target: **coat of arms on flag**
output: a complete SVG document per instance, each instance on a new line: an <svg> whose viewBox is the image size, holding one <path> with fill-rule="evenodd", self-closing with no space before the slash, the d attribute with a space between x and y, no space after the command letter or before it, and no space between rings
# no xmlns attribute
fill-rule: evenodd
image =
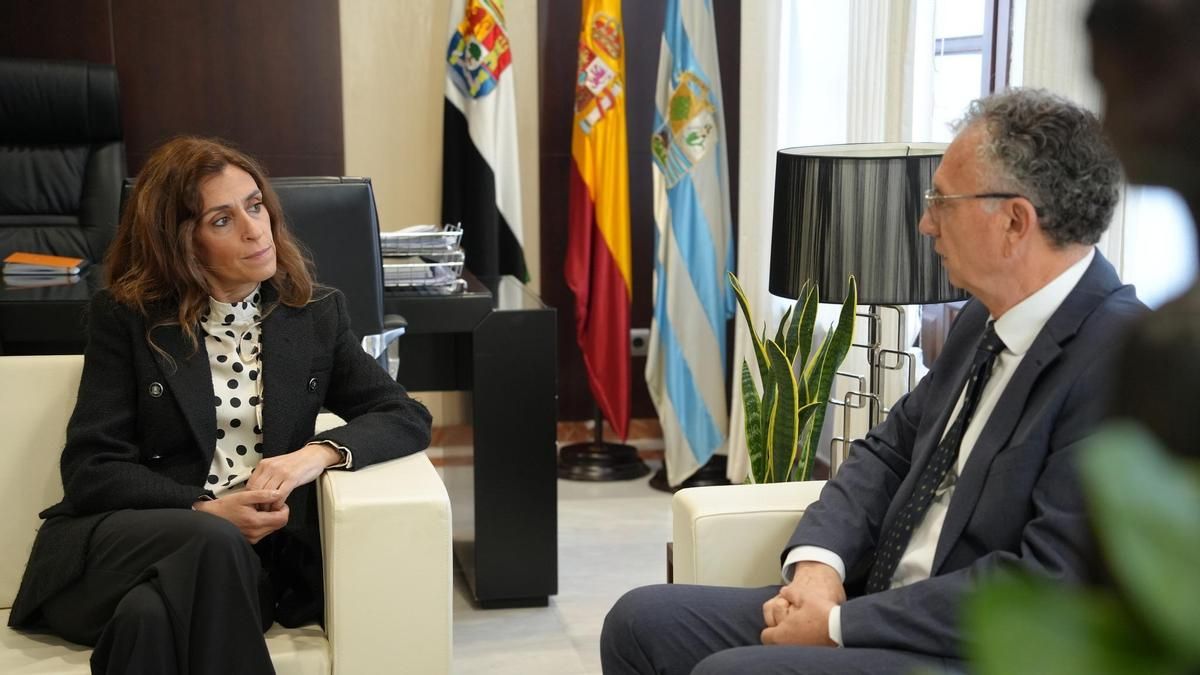
<svg viewBox="0 0 1200 675"><path fill-rule="evenodd" d="M734 297L725 279L734 259L728 168L723 136L722 95L715 29L711 0L667 0L654 109L654 128L650 140L654 182L655 226L654 310L645 373L647 387L662 425L667 483L678 486L727 447L728 407L725 370L727 325L735 309Z"/></svg>
<svg viewBox="0 0 1200 675"><path fill-rule="evenodd" d="M568 239L563 275L575 298L574 315L576 338L587 371L590 388L599 409L622 439L628 432L630 392L629 317L632 295L632 270L628 162L625 99L622 92L625 69L621 17L622 0L583 0L578 44L577 81L573 118L567 227Z"/></svg>
<svg viewBox="0 0 1200 675"><path fill-rule="evenodd" d="M487 95L494 89L501 75L511 62L511 55L507 36L503 28L504 20L502 3L491 0L468 0L464 15L450 41L447 56L451 76L455 84L464 95L477 98Z"/></svg>
<svg viewBox="0 0 1200 675"><path fill-rule="evenodd" d="M677 87L673 91L668 102L668 117L654 132L651 140L653 160L663 174L668 187L673 187L716 144L718 136L710 88L691 72L683 72Z"/></svg>
<svg viewBox="0 0 1200 675"><path fill-rule="evenodd" d="M462 222L462 242L468 268L479 276L513 275L526 282L529 278L522 247L522 219L518 132L514 88L516 69L512 66L513 54L505 28L504 0L449 0L447 23L446 79L444 84L442 218L445 223Z"/></svg>
<svg viewBox="0 0 1200 675"><path fill-rule="evenodd" d="M622 82L616 71L601 55L592 49L582 40L579 45L578 72L575 100L575 113L586 112L579 124L583 133L588 134L598 121L613 108L616 100L622 93ZM604 13L597 13L591 20L591 38L609 58L616 60L621 58L623 39L619 22Z"/></svg>

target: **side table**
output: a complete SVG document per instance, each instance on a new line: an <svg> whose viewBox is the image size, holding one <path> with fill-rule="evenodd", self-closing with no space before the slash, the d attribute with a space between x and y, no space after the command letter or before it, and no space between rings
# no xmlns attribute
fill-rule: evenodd
<svg viewBox="0 0 1200 675"><path fill-rule="evenodd" d="M465 390L471 393L472 445L447 449L444 477L453 507L455 556L480 607L544 606L557 591L556 312L512 276L478 280L466 272L467 292L456 296L425 295L388 290L384 298L385 313L405 316L409 330L399 343L400 358L398 379L411 389L421 391Z"/></svg>

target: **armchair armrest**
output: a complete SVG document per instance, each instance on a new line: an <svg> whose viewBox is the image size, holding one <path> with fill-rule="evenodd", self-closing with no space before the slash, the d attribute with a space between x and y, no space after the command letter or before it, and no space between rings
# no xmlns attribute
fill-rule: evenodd
<svg viewBox="0 0 1200 675"><path fill-rule="evenodd" d="M675 583L753 587L782 583L780 572L780 554L808 505L818 498L825 481L808 481L772 484L751 484L692 488L679 491L673 498L673 573Z"/></svg>
<svg viewBox="0 0 1200 675"><path fill-rule="evenodd" d="M355 471L326 471L320 481L320 518L325 569L326 625L335 675L387 672L403 663L405 672L449 673L451 660L452 579L450 503L444 484L424 452Z"/></svg>

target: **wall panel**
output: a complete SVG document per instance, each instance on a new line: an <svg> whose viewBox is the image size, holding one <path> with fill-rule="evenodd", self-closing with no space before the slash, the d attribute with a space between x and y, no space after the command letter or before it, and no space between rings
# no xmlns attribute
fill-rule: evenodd
<svg viewBox="0 0 1200 675"><path fill-rule="evenodd" d="M231 140L263 162L272 175L341 175L344 163L341 97L341 67L337 0L205 0L112 0L114 50L121 85L128 157L131 171L137 171L155 145L178 133L215 135Z"/></svg>
<svg viewBox="0 0 1200 675"><path fill-rule="evenodd" d="M0 4L0 55L14 57L79 60L111 64L114 60L111 37L111 0L2 0Z"/></svg>
<svg viewBox="0 0 1200 675"><path fill-rule="evenodd" d="M341 66L337 0L203 0L5 0L0 3L0 55L115 63L120 81L122 117L130 172L135 174L155 145L180 133L222 136L261 159L273 175L341 175L344 165L341 93Z"/></svg>

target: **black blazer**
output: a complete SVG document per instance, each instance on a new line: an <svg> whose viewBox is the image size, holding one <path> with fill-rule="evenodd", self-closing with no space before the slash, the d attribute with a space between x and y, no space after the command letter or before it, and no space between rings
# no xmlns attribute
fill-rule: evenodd
<svg viewBox="0 0 1200 675"><path fill-rule="evenodd" d="M957 319L935 364L912 393L899 401L885 421L852 446L850 457L806 512L788 546L817 545L838 553L846 564L849 599L841 610L843 640L846 647L891 648L950 657L961 657L959 609L964 596L982 575L1002 564L1016 566L1069 584L1086 578L1092 546L1085 520L1081 490L1074 464L1074 453L1103 413L1110 363L1119 344L1120 328L1146 310L1130 286L1122 286L1112 266L1098 252L1083 277L1046 324L1022 360L990 416L959 477L936 548L931 578L900 588L858 597L873 560L876 542L909 497L949 418L990 313L980 302L971 300Z"/></svg>
<svg viewBox="0 0 1200 675"><path fill-rule="evenodd" d="M178 325L154 328L151 338L167 355L158 354L147 341L147 319L101 290L89 306L89 337L77 402L69 423L61 464L65 499L40 514L46 519L37 536L8 622L13 626L28 625L43 602L76 579L84 569L86 549L93 528L110 512L122 509L188 508L203 494L216 443L216 420L210 367L203 341L195 353ZM312 440L329 440L352 450L354 469L424 450L430 439L431 415L363 351L349 324L345 300L339 291L317 288L314 301L299 309L278 304L273 287L263 284L263 304L270 308L262 324L263 420L264 457L293 452ZM290 521L274 540L287 543L286 554L304 568L301 575L317 586L311 592L321 594L320 550L315 483L295 489L289 497ZM310 597L288 612L281 605L280 622L288 625L320 618L322 597ZM349 422L345 425L314 436L315 418L323 406ZM170 307L150 308L151 317L170 312Z"/></svg>

